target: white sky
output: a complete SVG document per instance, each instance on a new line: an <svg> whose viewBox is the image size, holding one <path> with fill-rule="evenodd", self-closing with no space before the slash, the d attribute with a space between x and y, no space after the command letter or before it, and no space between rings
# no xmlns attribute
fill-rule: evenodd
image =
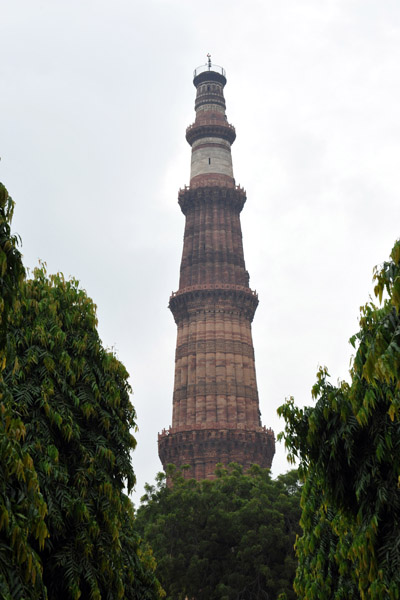
<svg viewBox="0 0 400 600"><path fill-rule="evenodd" d="M235 180L246 188L248 200L242 213L245 258L252 288L257 290L261 301L252 324L262 419L276 434L284 428L275 410L291 394L298 404L308 404L318 365L327 365L334 381L347 377L351 350L348 339L357 330L359 308L372 292L372 267L386 259L395 239L399 237L400 79L400 3L396 0L183 0L0 0L0 177L17 203L13 229L22 236L25 265L34 268L39 258L47 262L49 272L61 271L78 279L98 306L99 330L105 346L113 346L130 373L139 428L133 462L138 481L135 502L161 467L157 452L157 432L171 424L176 327L167 306L170 292L177 289L185 219L177 204L178 189L189 182L190 148L185 139L185 128L194 121L193 69L206 61L207 51L227 72L227 116L238 132L233 151ZM283 447L278 445L272 472L274 476L289 469Z"/></svg>

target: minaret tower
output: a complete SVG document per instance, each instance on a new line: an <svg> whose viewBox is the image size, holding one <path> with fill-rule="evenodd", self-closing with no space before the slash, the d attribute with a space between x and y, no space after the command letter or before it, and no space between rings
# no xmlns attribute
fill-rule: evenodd
<svg viewBox="0 0 400 600"><path fill-rule="evenodd" d="M175 367L172 426L159 435L159 455L164 468L170 463L180 466L190 464L186 476L198 479L213 478L216 463L237 462L247 468L253 463L270 468L275 450L274 432L261 426L251 325L258 302L257 294L249 288L249 276L245 268L240 219L240 213L247 198L244 189L236 186L232 168L231 145L236 138L235 128L226 121L224 91L226 80L224 69L212 64L208 54L208 63L195 70L193 83L197 90L195 105L196 117L194 124L187 128L186 138L192 149L190 186L180 190L178 201L186 220L180 275L179 290L172 294L169 305L178 328Z"/></svg>

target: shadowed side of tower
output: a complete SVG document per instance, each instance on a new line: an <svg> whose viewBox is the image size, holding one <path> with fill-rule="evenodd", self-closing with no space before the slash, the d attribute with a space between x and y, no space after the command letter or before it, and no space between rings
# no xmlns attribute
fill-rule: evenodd
<svg viewBox="0 0 400 600"><path fill-rule="evenodd" d="M226 83L225 71L220 67L213 66L209 63L194 72L194 84L197 90L195 105L196 120L186 131L186 138L192 149L190 185L179 192L179 205L186 218L183 250L178 291L171 296L169 305L178 328L175 367L172 427L159 434L159 455L164 468L170 463L180 466L191 465L185 476L200 479L213 477L216 463L237 462L247 468L253 463L270 468L275 450L274 432L261 426L251 325L258 302L257 294L249 288L249 277L245 267L240 219L240 213L246 200L245 190L235 185L230 148L236 136L234 127L227 122L223 89Z"/></svg>

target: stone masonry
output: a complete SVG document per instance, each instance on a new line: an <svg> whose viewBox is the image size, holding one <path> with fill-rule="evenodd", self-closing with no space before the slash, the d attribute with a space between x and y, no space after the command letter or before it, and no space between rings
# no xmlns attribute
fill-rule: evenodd
<svg viewBox="0 0 400 600"><path fill-rule="evenodd" d="M190 186L179 191L179 204L186 219L183 250L178 291L171 296L169 305L178 328L175 367L172 426L159 435L159 455L164 468L170 463L191 465L185 476L198 479L213 478L216 463L238 462L247 469L253 462L270 469L275 449L274 432L261 426L251 327L258 300L256 293L249 288L249 276L245 267L240 219L240 213L246 200L245 190L235 185L230 148L236 137L235 128L227 122L223 89L226 83L225 71L221 67L213 66L209 63L194 72L194 84L197 90L195 106L196 122L187 129L186 138L192 149Z"/></svg>

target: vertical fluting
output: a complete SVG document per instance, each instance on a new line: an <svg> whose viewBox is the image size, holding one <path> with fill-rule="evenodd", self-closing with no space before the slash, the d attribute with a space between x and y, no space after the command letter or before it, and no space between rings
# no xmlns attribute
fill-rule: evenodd
<svg viewBox="0 0 400 600"><path fill-rule="evenodd" d="M206 321L205 314L200 313L198 320L198 336L196 342L196 352L198 360L198 370L197 374L198 388L198 395L196 399L196 424L204 423L206 419L205 385L206 381L206 345L205 341L206 329Z"/></svg>
<svg viewBox="0 0 400 600"><path fill-rule="evenodd" d="M224 322L224 330L226 354L226 374L227 396L228 413L227 418L228 422L232 424L238 424L237 404L237 400L234 388L236 380L234 360L234 344L232 324L232 320L225 315Z"/></svg>
<svg viewBox="0 0 400 600"><path fill-rule="evenodd" d="M253 461L270 468L274 451L274 433L261 426L251 330L251 324L258 301L256 294L250 290L248 274L245 267L240 219L240 213L246 200L244 190L235 186L231 155L231 145L235 139L235 130L226 120L223 90L226 82L223 70L205 69L196 74L194 81L197 91L195 107L196 117L194 124L187 129L186 137L192 148L190 186L179 192L179 203L186 219L179 283L179 290L171 296L170 307L178 327L173 402L172 428L159 435L159 452L164 468L170 462L180 465L188 464L192 467L186 475L197 478L212 477L216 463L236 461L248 468Z"/></svg>
<svg viewBox="0 0 400 600"><path fill-rule="evenodd" d="M216 322L216 371L217 413L217 422L227 422L226 388L226 361L223 349L224 336L223 335L223 321L221 312L215 312Z"/></svg>

